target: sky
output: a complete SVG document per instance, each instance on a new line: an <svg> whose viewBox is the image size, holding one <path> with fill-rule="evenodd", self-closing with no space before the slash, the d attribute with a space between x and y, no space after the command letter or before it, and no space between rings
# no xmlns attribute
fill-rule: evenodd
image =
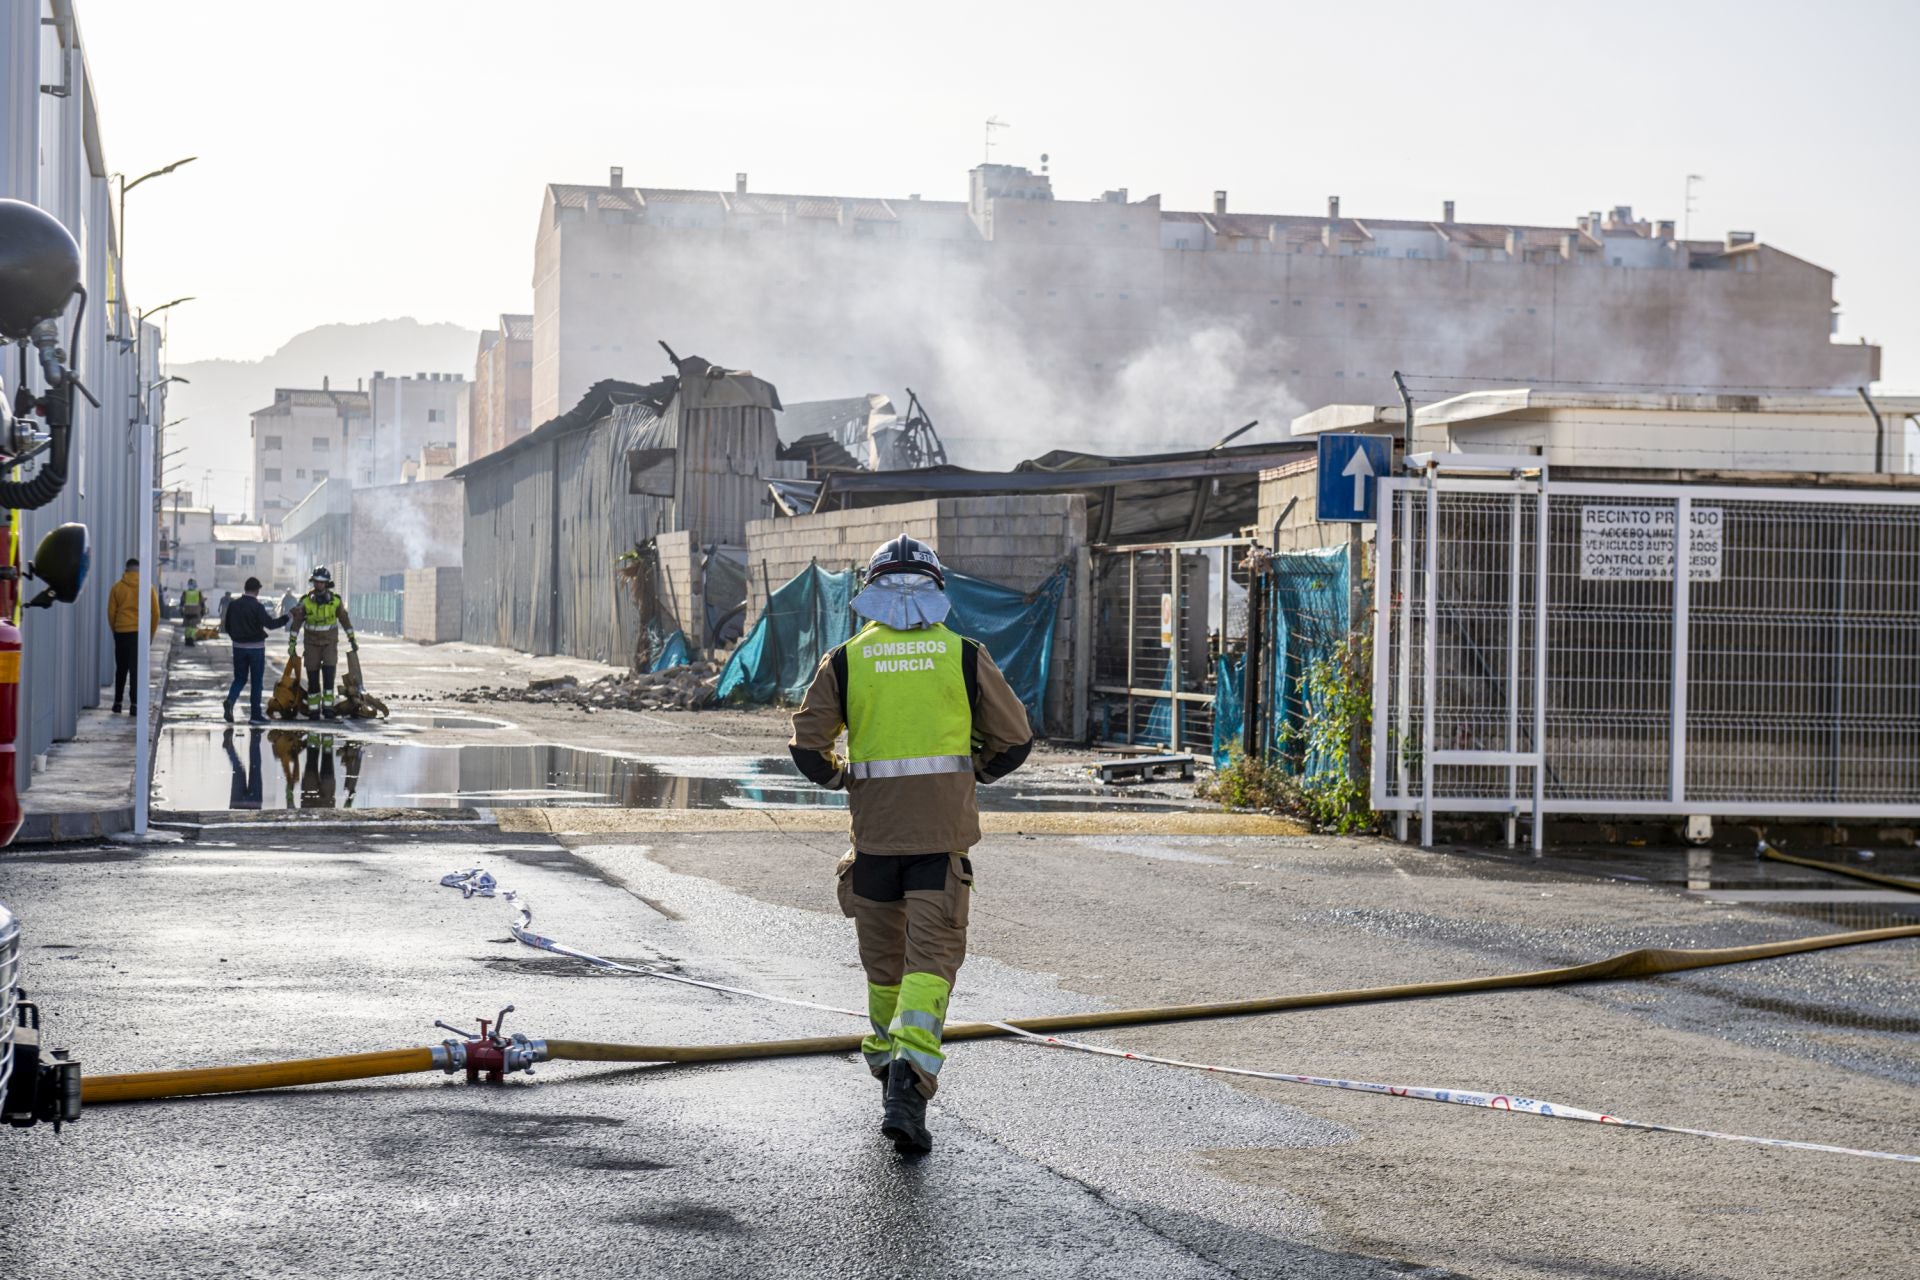
<svg viewBox="0 0 1920 1280"><path fill-rule="evenodd" d="M1920 45L1920 4L1867 0L1548 4L1473 11L1421 3L1215 3L1198 10L1156 3L805 4L652 5L623 0L339 0L325 4L77 0L111 166L136 175L191 154L197 162L133 191L127 202L128 279L136 302L195 295L170 315L171 358L259 358L311 325L406 315L480 328L499 312L530 310L533 237L544 183L603 182L612 164L634 185L728 188L738 170L760 191L962 199L989 115L1004 120L992 158L1033 165L1046 152L1062 199L1119 187L1199 210L1223 187L1237 211L1316 212L1336 193L1349 217L1435 217L1449 198L1463 220L1568 225L1580 212L1627 204L1646 217L1682 219L1687 174L1699 174L1691 231L1700 238L1740 229L1837 272L1842 336L1885 346L1883 389L1920 391L1920 256L1892 244L1920 202L1911 53Z"/></svg>

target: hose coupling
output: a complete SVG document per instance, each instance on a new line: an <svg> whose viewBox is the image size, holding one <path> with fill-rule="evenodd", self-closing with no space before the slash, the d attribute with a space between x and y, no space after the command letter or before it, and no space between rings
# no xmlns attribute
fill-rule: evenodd
<svg viewBox="0 0 1920 1280"><path fill-rule="evenodd" d="M454 1033L464 1039L449 1038L431 1050L433 1065L449 1075L465 1070L468 1083L475 1083L483 1077L490 1083L501 1083L505 1075L521 1071L531 1074L533 1065L548 1060L546 1041L529 1038L520 1032L506 1038L501 1033L504 1016L515 1008L510 1004L499 1011L494 1019L477 1018L479 1029L477 1035L443 1021L435 1021L435 1026Z"/></svg>
<svg viewBox="0 0 1920 1280"><path fill-rule="evenodd" d="M57 320L49 318L41 321L32 328L29 341L37 348L44 379L49 387L56 388L64 386L67 380L66 354L60 344L60 328Z"/></svg>

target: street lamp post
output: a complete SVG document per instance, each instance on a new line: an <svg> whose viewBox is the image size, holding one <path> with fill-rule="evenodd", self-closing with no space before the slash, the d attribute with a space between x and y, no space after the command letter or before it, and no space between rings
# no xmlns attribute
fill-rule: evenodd
<svg viewBox="0 0 1920 1280"><path fill-rule="evenodd" d="M139 428L136 492L142 495L137 508L139 519L140 571L136 590L138 606L139 668L136 678L145 689L147 706L136 718L136 759L131 788L134 804L134 835L144 837L148 834L150 737L150 724L157 709L151 705L153 689L148 682L151 672L151 645L154 568L153 551L158 495L155 489L155 432L146 406L152 389L180 378L162 378L135 393L134 422ZM129 181L122 173L116 222L120 267L119 275L123 322L128 308L125 290L126 238L125 200L127 192L147 181L173 172L197 158L191 155ZM145 318L190 299L183 297L136 315L132 342L135 388L140 388L145 376L140 344Z"/></svg>
<svg viewBox="0 0 1920 1280"><path fill-rule="evenodd" d="M164 176L196 160L198 156L189 156L129 181L124 174L119 175L121 179L117 215L120 254L123 264L126 257L125 240L126 236L125 199L128 191L153 178Z"/></svg>
<svg viewBox="0 0 1920 1280"><path fill-rule="evenodd" d="M151 725L156 709L152 705L153 686L148 682L151 673L153 584L157 578L153 547L159 493L156 487L155 437L148 405L152 391L171 382L189 382L173 374L142 385L143 372L136 361L135 380L138 435L137 491L144 496L139 505L139 581L137 586L139 651L137 679L145 689L147 706L136 716L136 754L132 787L134 806L134 835L144 837L148 834L149 800L148 766L151 756Z"/></svg>

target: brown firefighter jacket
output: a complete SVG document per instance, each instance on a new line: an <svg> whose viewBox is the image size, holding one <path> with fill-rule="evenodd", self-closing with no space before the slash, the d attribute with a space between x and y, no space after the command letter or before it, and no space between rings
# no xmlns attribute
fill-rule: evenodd
<svg viewBox="0 0 1920 1280"><path fill-rule="evenodd" d="M989 782L1020 765L1034 740L1026 709L981 644L967 639L976 674L972 710L975 773L957 772L893 778L847 779L853 848L865 854L904 855L965 852L981 839L976 796L977 775ZM822 662L793 718L792 750L797 766L818 784L841 769L832 752L844 727L842 687L832 652Z"/></svg>

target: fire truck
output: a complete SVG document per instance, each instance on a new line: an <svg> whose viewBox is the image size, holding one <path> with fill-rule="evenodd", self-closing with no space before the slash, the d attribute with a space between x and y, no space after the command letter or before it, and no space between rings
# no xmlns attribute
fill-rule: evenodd
<svg viewBox="0 0 1920 1280"><path fill-rule="evenodd" d="M90 560L87 529L79 523L62 524L43 538L29 561L21 561L21 513L46 507L60 495L67 481L77 396L99 408L67 354L70 335L78 335L87 303L77 242L57 219L29 203L0 199L0 476L0 650L0 846L11 844L23 822L15 766L24 611L77 600ZM40 1010L20 987L22 923L0 902L0 1119L17 1128L77 1119L81 1100L81 1065L64 1052L43 1046ZM42 390L33 390L29 372L37 363ZM5 358L16 347L17 365ZM41 588L28 597L33 581Z"/></svg>

